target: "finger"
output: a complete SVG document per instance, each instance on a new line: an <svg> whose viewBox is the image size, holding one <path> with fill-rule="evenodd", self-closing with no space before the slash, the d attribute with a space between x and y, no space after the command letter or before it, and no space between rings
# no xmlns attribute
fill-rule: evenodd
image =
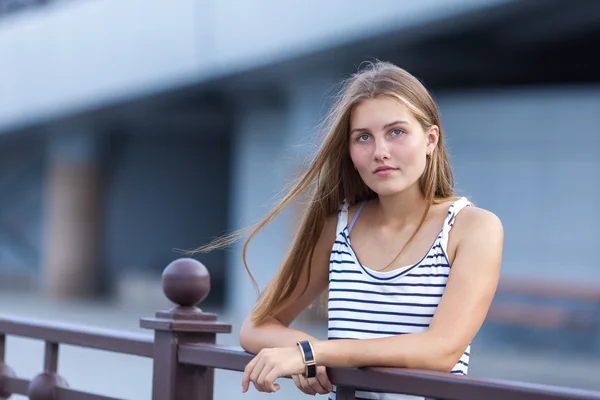
<svg viewBox="0 0 600 400"><path fill-rule="evenodd" d="M273 367L266 365L262 368L262 369L256 380L256 384L257 382L261 387L262 391L267 392L271 392L271 383L267 382L266 380L267 376L273 369Z"/></svg>
<svg viewBox="0 0 600 400"><path fill-rule="evenodd" d="M264 379L265 385L270 391L271 392L276 392L279 388L280 385L276 384L275 382L280 376L279 372L276 368L272 368L266 375Z"/></svg>
<svg viewBox="0 0 600 400"><path fill-rule="evenodd" d="M242 380L242 392L245 393L249 389L249 385L251 381L250 377L252 372L254 369L258 361L258 357L254 357L246 366L244 370L244 372Z"/></svg>
<svg viewBox="0 0 600 400"><path fill-rule="evenodd" d="M314 395L316 394L315 390L311 387L307 379L303 376L299 376L299 381L301 385L301 390L305 393L310 395Z"/></svg>
<svg viewBox="0 0 600 400"><path fill-rule="evenodd" d="M298 389L299 389L303 392L304 392L298 375L292 375L292 378L294 382Z"/></svg>
<svg viewBox="0 0 600 400"><path fill-rule="evenodd" d="M301 379L303 378L299 375L293 375L292 378L298 389L302 392L306 394L314 394L310 392L304 387L304 385L309 386Z"/></svg>
<svg viewBox="0 0 600 400"><path fill-rule="evenodd" d="M313 378L309 378L307 379L308 383L310 386L316 393L321 394L325 394L329 393L329 391L323 387L317 378Z"/></svg>
<svg viewBox="0 0 600 400"><path fill-rule="evenodd" d="M261 374L265 367L264 361L260 360L256 365L250 375L250 380L254 385L257 390L263 392L265 391L263 385L259 382L259 378Z"/></svg>
<svg viewBox="0 0 600 400"><path fill-rule="evenodd" d="M326 370L326 368L322 366L318 367L317 368L317 375L316 380L317 378L320 384L328 393L333 391L333 386L328 377Z"/></svg>

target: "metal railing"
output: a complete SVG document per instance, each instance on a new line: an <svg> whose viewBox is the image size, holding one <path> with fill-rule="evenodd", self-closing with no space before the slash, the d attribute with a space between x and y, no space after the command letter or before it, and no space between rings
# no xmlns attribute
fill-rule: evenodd
<svg viewBox="0 0 600 400"><path fill-rule="evenodd" d="M203 312L195 306L207 297L210 286L210 278L205 266L194 260L185 258L174 261L164 270L162 283L165 296L178 306L170 310L158 312L154 318L141 319L141 327L154 330L154 338L129 333L14 318L0 318L0 398L7 398L14 394L26 395L32 400L119 400L114 398L87 393L69 388L67 381L57 373L60 344L65 344L151 358L153 363L152 394L152 400L207 400L213 398L215 369L242 371L253 356L239 348L216 345L216 334L231 332L231 325L217 321L217 315ZM328 375L332 383L337 386L337 400L355 399L355 390L367 390L414 395L445 400L491 400L500 399L523 400L600 400L600 392L454 375L438 372L404 369L374 368L357 368L351 369L329 368ZM31 380L19 378L5 362L6 335L26 337L45 341L44 371Z"/></svg>

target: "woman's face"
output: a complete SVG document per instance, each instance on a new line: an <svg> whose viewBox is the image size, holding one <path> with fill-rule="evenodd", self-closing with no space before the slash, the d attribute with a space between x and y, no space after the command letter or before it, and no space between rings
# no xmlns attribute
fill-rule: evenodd
<svg viewBox="0 0 600 400"><path fill-rule="evenodd" d="M366 100L355 107L350 118L349 151L354 166L367 186L380 196L385 196L397 194L416 184L424 171L426 164L426 155L433 151L439 138L439 131L437 126L433 126L425 132L410 110L399 101L388 97L379 97Z"/></svg>

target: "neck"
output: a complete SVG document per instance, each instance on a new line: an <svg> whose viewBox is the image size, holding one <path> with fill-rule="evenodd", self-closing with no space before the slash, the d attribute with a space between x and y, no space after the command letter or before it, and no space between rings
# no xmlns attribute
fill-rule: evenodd
<svg viewBox="0 0 600 400"><path fill-rule="evenodd" d="M383 225L394 227L404 227L407 225L417 225L420 221L427 207L427 200L419 188L418 183L415 183L412 187L398 194L387 196L379 196L377 203L378 211Z"/></svg>

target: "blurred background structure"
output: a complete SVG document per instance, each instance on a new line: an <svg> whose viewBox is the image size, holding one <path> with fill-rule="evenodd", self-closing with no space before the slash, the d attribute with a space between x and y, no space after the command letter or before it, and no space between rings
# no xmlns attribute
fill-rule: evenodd
<svg viewBox="0 0 600 400"><path fill-rule="evenodd" d="M0 268L1 312L89 319L90 311L62 312L75 304L107 304L94 323L110 325L109 317L134 304L151 312L161 300L160 271L179 254L175 249L192 249L221 234L257 222L314 151L318 123L326 111L337 82L356 71L361 62L376 59L392 61L420 78L438 100L459 191L502 218L506 232L502 277L521 283L540 283L536 290L560 306L545 314L534 308L529 311L541 320L535 323L506 308L482 328L472 369L477 374L600 389L600 267L598 253L600 178L600 58L600 0L376 0L368 1L178 0L0 0ZM256 295L241 262L241 242L228 250L197 256L211 270L213 286L205 305L225 314L236 326L251 308ZM293 234L296 210L291 207L255 239L249 250L249 265L261 288L273 276ZM324 322L312 317L308 323L318 331ZM509 357L502 369L496 355Z"/></svg>

